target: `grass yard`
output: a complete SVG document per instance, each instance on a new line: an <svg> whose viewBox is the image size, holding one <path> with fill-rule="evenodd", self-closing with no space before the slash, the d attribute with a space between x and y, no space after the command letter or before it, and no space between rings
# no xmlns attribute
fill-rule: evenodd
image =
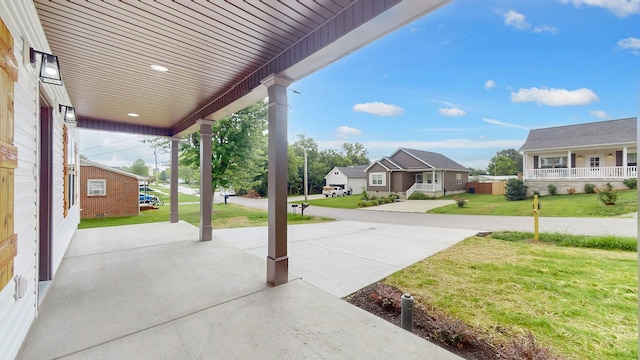
<svg viewBox="0 0 640 360"><path fill-rule="evenodd" d="M329 197L318 199L312 199L306 202L313 206L326 207L333 208L352 209L356 209L358 204L361 200L362 194L358 194L356 195L345 196L339 197ZM305 201L295 201L293 203L302 203Z"/></svg>
<svg viewBox="0 0 640 360"><path fill-rule="evenodd" d="M457 245L392 275L385 282L413 295L417 301L428 309L437 309L462 320L473 327L484 331L491 337L507 339L514 334L522 334L529 330L544 346L551 347L557 354L570 359L637 359L637 327L638 323L637 290L638 265L636 252L561 247L545 243L509 242L486 237L470 237Z"/></svg>
<svg viewBox="0 0 640 360"><path fill-rule="evenodd" d="M542 205L540 216L555 217L600 217L619 216L637 211L637 190L618 191L618 198L616 205L606 206L599 201L596 194L582 194L545 196L540 198ZM518 201L508 201L502 196L496 196L485 194L465 194L457 195L468 200L465 207L461 208L454 204L430 210L428 213L439 214L489 215L510 216L531 216L533 200L529 199ZM455 195L448 195L439 199L453 199Z"/></svg>
<svg viewBox="0 0 640 360"><path fill-rule="evenodd" d="M267 212L263 210L246 207L235 204L216 204L213 209L212 224L213 228L230 228L256 226L266 226L268 219ZM128 217L93 219L82 219L79 228L88 228L137 224L169 221L169 206L166 204L157 209L142 211L139 216ZM180 219L197 226L199 225L200 209L199 204L180 204L178 210ZM332 220L326 218L296 215L288 213L288 224L324 222Z"/></svg>

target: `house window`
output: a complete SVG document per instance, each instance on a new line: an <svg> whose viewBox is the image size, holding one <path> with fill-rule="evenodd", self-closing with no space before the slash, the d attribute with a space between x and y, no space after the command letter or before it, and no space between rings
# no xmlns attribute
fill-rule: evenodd
<svg viewBox="0 0 640 360"><path fill-rule="evenodd" d="M566 168L568 163L567 158L568 157L547 157L541 159L541 168Z"/></svg>
<svg viewBox="0 0 640 360"><path fill-rule="evenodd" d="M106 180L102 179L89 179L87 185L87 195L90 196L105 196L106 194Z"/></svg>
<svg viewBox="0 0 640 360"><path fill-rule="evenodd" d="M589 158L589 166L592 168L596 168L600 167L600 157L596 156L593 156Z"/></svg>
<svg viewBox="0 0 640 360"><path fill-rule="evenodd" d="M370 173L369 178L369 185L374 186L384 186L385 184L385 173Z"/></svg>
<svg viewBox="0 0 640 360"><path fill-rule="evenodd" d="M458 173L456 175L456 184L460 185L461 183L462 185L462 174Z"/></svg>
<svg viewBox="0 0 640 360"><path fill-rule="evenodd" d="M628 153L627 158L627 166L637 166L637 153Z"/></svg>

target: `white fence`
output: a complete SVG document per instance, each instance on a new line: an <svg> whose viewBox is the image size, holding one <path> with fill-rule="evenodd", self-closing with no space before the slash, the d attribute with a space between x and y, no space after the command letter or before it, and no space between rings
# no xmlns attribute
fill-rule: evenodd
<svg viewBox="0 0 640 360"><path fill-rule="evenodd" d="M524 176L525 179L620 179L633 178L637 177L637 166L608 167L586 168L564 168L542 169L526 169Z"/></svg>
<svg viewBox="0 0 640 360"><path fill-rule="evenodd" d="M440 184L417 183L416 183L415 183L407 190L406 194L408 199L411 195L411 194L417 191L420 192L433 192L442 190L442 185Z"/></svg>

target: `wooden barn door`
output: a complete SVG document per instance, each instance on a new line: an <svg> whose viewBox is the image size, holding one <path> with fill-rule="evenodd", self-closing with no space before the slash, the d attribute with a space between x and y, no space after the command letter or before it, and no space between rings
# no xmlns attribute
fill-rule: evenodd
<svg viewBox="0 0 640 360"><path fill-rule="evenodd" d="M14 170L17 166L18 156L17 149L13 144L14 131L13 106L14 84L17 80L18 75L17 62L13 54L13 38L1 18L0 21L0 153L0 220L1 224L0 231L0 291L13 279L14 259L17 254L17 236L14 232Z"/></svg>

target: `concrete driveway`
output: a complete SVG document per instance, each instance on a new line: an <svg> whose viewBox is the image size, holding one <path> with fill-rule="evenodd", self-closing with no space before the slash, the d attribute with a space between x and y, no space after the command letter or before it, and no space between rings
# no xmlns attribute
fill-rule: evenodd
<svg viewBox="0 0 640 360"><path fill-rule="evenodd" d="M335 222L288 226L290 278L300 278L338 297L343 297L410 265L449 247L479 231L453 228L449 229L350 221L337 221ZM252 227L250 228L224 229L214 230L214 237L225 241L262 259L267 257L267 227Z"/></svg>
<svg viewBox="0 0 640 360"><path fill-rule="evenodd" d="M440 207L456 203L452 200L402 200L397 202L370 207L363 208L360 210L375 211L403 212L416 213L425 213L429 210Z"/></svg>

